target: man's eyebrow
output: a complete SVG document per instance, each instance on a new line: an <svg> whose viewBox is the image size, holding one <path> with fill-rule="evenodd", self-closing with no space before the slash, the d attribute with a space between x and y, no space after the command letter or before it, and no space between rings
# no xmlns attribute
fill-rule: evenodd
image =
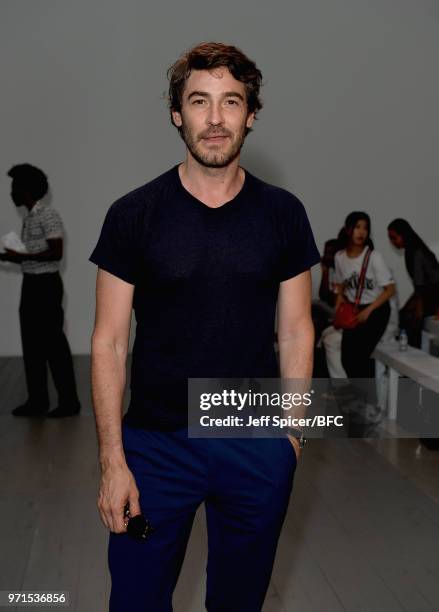
<svg viewBox="0 0 439 612"><path fill-rule="evenodd" d="M209 94L206 92L195 90L196 91L192 91L188 96L188 100L192 98L193 97L209 97Z"/></svg>
<svg viewBox="0 0 439 612"><path fill-rule="evenodd" d="M207 92L197 90L193 91L189 94L187 99L189 100L193 97L212 97L210 96L212 95ZM227 91L229 92L224 92L223 97L236 97L243 101L244 101L244 97L239 92L233 91Z"/></svg>
<svg viewBox="0 0 439 612"><path fill-rule="evenodd" d="M244 101L244 97L238 92L232 91L228 91L230 92L225 92L224 97L236 97L243 101Z"/></svg>

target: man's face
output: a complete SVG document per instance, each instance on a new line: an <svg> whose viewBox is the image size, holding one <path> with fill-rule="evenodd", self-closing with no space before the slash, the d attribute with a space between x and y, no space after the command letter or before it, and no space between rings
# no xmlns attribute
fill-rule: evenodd
<svg viewBox="0 0 439 612"><path fill-rule="evenodd" d="M17 207L25 206L29 203L30 197L23 185L19 184L16 180L12 180L11 191L11 198L14 203Z"/></svg>
<svg viewBox="0 0 439 612"><path fill-rule="evenodd" d="M246 129L252 126L254 119L254 113L248 113L245 88L244 84L234 78L228 69L223 66L210 71L206 70L193 70L188 78L183 92L181 113L173 111L172 114L175 125L182 128L182 136L192 156L201 164L208 167L219 168L227 166L238 156L245 139Z"/></svg>

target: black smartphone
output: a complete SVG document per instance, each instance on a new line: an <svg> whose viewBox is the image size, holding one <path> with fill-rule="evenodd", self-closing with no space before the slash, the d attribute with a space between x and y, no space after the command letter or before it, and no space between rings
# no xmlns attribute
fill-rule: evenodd
<svg viewBox="0 0 439 612"><path fill-rule="evenodd" d="M144 541L150 536L154 529L149 521L141 514L130 517L129 504L126 504L124 510L124 518L127 529L127 533L134 539L138 541Z"/></svg>

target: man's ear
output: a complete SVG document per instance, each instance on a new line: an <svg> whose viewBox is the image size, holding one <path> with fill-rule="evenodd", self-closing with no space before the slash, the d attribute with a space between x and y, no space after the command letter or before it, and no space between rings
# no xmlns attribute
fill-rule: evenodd
<svg viewBox="0 0 439 612"><path fill-rule="evenodd" d="M171 111L172 118L173 122L176 127L181 127L182 125L182 120L180 112L176 111Z"/></svg>
<svg viewBox="0 0 439 612"><path fill-rule="evenodd" d="M246 122L246 126L247 128L251 128L254 122L255 118L255 114L256 113L252 112L248 114Z"/></svg>

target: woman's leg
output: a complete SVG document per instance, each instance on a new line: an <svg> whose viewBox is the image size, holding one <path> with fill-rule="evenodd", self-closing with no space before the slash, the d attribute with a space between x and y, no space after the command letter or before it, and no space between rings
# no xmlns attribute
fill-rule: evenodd
<svg viewBox="0 0 439 612"><path fill-rule="evenodd" d="M343 331L336 329L332 326L330 326L323 331L322 340L325 351L327 365L330 377L334 379L339 378L346 378L347 376L341 361L341 347Z"/></svg>
<svg viewBox="0 0 439 612"><path fill-rule="evenodd" d="M370 356L385 331L390 315L390 308L388 302L374 311L365 323L352 330L344 330L342 342L342 361L351 382L350 390L352 394L344 402L340 401L340 409L345 415L347 429L349 437L369 437L375 428L380 415L373 408L377 404L375 384L370 379L374 379L374 361Z"/></svg>
<svg viewBox="0 0 439 612"><path fill-rule="evenodd" d="M390 307L387 301L384 305L373 311L366 322L351 330L344 330L342 341L342 364L349 378L374 378L374 365L371 359L371 355L383 334L386 328L390 315Z"/></svg>

